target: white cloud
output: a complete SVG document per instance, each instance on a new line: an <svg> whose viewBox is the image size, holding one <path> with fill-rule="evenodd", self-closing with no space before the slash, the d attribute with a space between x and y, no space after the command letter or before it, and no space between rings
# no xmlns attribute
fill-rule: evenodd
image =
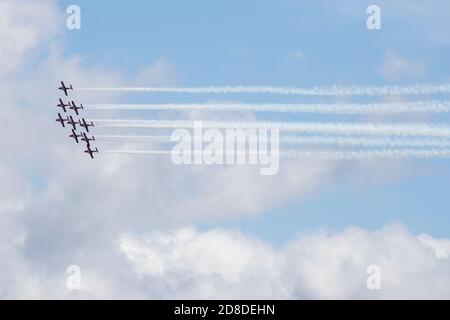
<svg viewBox="0 0 450 320"><path fill-rule="evenodd" d="M378 73L386 79L391 80L395 80L399 79L403 77L410 78L418 78L423 75L425 71L425 67L423 63L411 61L404 57L399 56L398 54L391 50L387 50L385 60L378 70Z"/></svg>
<svg viewBox="0 0 450 320"><path fill-rule="evenodd" d="M142 69L139 73L136 79L136 83L140 86L153 85L157 85L174 86L179 82L179 78L178 73L174 64L170 62L166 59L159 59L151 65Z"/></svg>
<svg viewBox="0 0 450 320"><path fill-rule="evenodd" d="M449 258L450 252L450 242L449 240L441 239L435 239L429 235L427 234L423 234L419 236L419 240L427 247L431 248L434 252L437 258L440 259L445 259Z"/></svg>
<svg viewBox="0 0 450 320"><path fill-rule="evenodd" d="M143 282L157 284L159 290L153 293L159 298L243 298L275 299L284 298L294 299L317 298L334 299L385 298L389 299L406 298L434 298L449 299L450 289L447 285L450 281L449 240L437 240L428 235L415 236L399 225L390 225L374 232L351 226L340 233L332 233L322 230L298 236L281 248L277 249L266 243L235 231L217 229L201 232L191 229L182 229L164 233L157 232L144 236L123 235L118 242L120 249ZM369 265L378 265L382 272L382 289L376 291L368 290L366 286L367 275L366 270Z"/></svg>
<svg viewBox="0 0 450 320"><path fill-rule="evenodd" d="M53 1L48 0L38 1L33 1L18 0L14 1L0 1L0 69L3 75L14 70L23 62L29 51L45 43L55 36L58 32L58 24L59 18L57 14L57 8Z"/></svg>
<svg viewBox="0 0 450 320"><path fill-rule="evenodd" d="M299 235L281 247L277 248L259 239L234 230L214 229L200 232L192 228L183 228L170 231L157 231L142 235L123 234L114 242L98 251L94 248L97 259L81 255L68 260L62 259L61 270L49 272L39 268L17 249L23 242L8 245L3 239L0 243L1 262L0 296L4 298L109 298L244 299L448 299L450 295L448 284L450 280L450 239L437 239L425 234L416 236L400 225L389 225L375 231L371 231L355 227L350 227L340 232L330 232L321 230ZM74 262L80 265L82 273L82 290L74 292L65 288L65 268ZM381 270L381 290L369 290L366 286L368 265L378 265Z"/></svg>

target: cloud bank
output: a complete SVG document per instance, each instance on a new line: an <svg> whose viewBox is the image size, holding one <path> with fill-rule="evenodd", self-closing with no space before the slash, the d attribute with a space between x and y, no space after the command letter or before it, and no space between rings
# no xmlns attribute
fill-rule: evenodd
<svg viewBox="0 0 450 320"><path fill-rule="evenodd" d="M235 231L216 229L200 232L190 228L166 232L155 232L144 236L122 235L118 241L118 247L143 283L147 283L157 297L195 298L288 299L316 299L381 298L386 299L409 298L413 299L426 298L446 299L450 297L450 289L447 284L450 280L450 243L448 239L440 240L424 234L416 237L400 225L394 224L375 231L370 231L352 226L340 232L334 233L322 230L300 235L281 248L276 248L258 239ZM380 266L382 286L380 290L369 290L366 285L368 275L366 271L369 265Z"/></svg>

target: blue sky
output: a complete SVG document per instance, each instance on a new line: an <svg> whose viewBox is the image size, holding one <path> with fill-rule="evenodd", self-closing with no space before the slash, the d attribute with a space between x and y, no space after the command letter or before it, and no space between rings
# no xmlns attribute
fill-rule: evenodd
<svg viewBox="0 0 450 320"><path fill-rule="evenodd" d="M398 183L365 186L353 183L342 183L325 189L311 198L271 210L267 214L254 218L245 218L243 222L237 223L238 226L272 240L275 244L279 245L290 239L297 233L308 232L316 228L321 227L335 231L342 230L349 225L360 226L371 230L375 230L388 223L397 222L404 224L415 233L428 233L438 237L448 237L450 225L446 204L448 182L450 177L448 166L443 160L436 164L439 169L433 173L416 177L409 177Z"/></svg>
<svg viewBox="0 0 450 320"><path fill-rule="evenodd" d="M136 72L153 60L165 58L176 64L184 83L192 85L212 84L242 84L317 85L344 83L386 83L375 71L383 61L386 50L391 49L411 60L420 60L428 66L423 81L445 81L448 77L443 66L448 65L447 57L448 47L429 39L428 30L421 26L430 22L427 17L411 16L405 9L403 17L396 4L383 4L383 30L378 32L368 32L365 22L366 18L365 10L371 1L352 2L351 12L347 13L342 2L311 1L230 1L224 2L196 1L192 2L178 1L150 2L137 0L130 3L111 4L106 1L77 1L83 9L83 26L80 32L67 32L68 53L78 53L84 56L88 63L119 68L127 72ZM306 61L297 61L291 56L298 50L303 50ZM60 1L63 6L71 1Z"/></svg>
<svg viewBox="0 0 450 320"><path fill-rule="evenodd" d="M138 1L113 3L105 1L77 1L82 9L82 31L66 31L67 55L80 54L85 64L117 69L126 75L133 75L153 61L164 58L176 67L180 85L274 85L307 86L342 84L401 84L421 82L445 82L448 78L448 66L449 44L431 37L428 16L414 15L394 3L384 2L382 8L382 31L368 31L365 22L367 16L364 9L372 2L360 1L349 8L343 2L315 1L232 1L221 2L201 1ZM339 230L349 225L358 225L373 230L393 221L402 222L415 232L427 232L439 237L450 236L450 218L447 213L447 188L450 175L448 161L409 161L406 176L390 182L356 182L344 176L312 197L277 207L254 218L246 218L225 224L256 233L275 243L282 243L297 233L321 226ZM383 63L389 50L411 61L420 61L426 69L418 78L400 74L396 79L386 79L376 71ZM273 97L243 97L250 101L270 101ZM160 101L173 101L180 97L163 96ZM443 122L449 118L441 116L432 120ZM296 102L303 98L280 98ZM186 97L195 101L206 97ZM63 7L72 2L60 1ZM393 164L386 162L388 171Z"/></svg>

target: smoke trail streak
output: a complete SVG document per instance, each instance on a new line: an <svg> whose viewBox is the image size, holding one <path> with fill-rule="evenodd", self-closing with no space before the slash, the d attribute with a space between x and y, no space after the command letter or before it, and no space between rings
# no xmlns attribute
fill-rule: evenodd
<svg viewBox="0 0 450 320"><path fill-rule="evenodd" d="M200 125L204 128L233 129L278 129L282 131L301 132L305 133L322 134L363 135L377 135L388 136L392 135L405 136L450 137L450 126L442 124L438 125L416 124L384 124L362 123L332 123L310 122L258 122L208 121L198 122L192 121L148 120L131 120L109 119L90 119L99 127L116 127L173 129L182 128L189 129Z"/></svg>
<svg viewBox="0 0 450 320"><path fill-rule="evenodd" d="M329 145L359 147L423 147L446 148L450 148L450 140L437 138L399 138L359 137L327 136L281 136L279 140L280 144L293 145ZM102 135L100 136L96 136L96 141L117 142L153 142L168 143L173 142L170 135Z"/></svg>
<svg viewBox="0 0 450 320"><path fill-rule="evenodd" d="M429 94L450 93L450 84L418 84L409 86L338 86L322 87L304 88L284 87L262 86L219 86L197 87L123 87L75 88L75 90L90 91L111 91L134 92L167 93L216 94L249 93L247 94L261 94L265 93L269 94L290 95L321 96L371 96L394 95L422 95Z"/></svg>
<svg viewBox="0 0 450 320"><path fill-rule="evenodd" d="M422 159L450 159L450 150L433 149L429 150L411 149L387 149L383 150L359 151L287 151L278 153L282 158L295 159L328 160L362 160L385 159L409 159L413 158ZM163 150L106 150L101 153L131 154L154 155L171 155L173 151ZM191 152L192 155L197 152Z"/></svg>
<svg viewBox="0 0 450 320"><path fill-rule="evenodd" d="M113 141L124 142L171 142L171 136L166 135L95 135L96 141L106 141L104 142L110 141L115 142Z"/></svg>
<svg viewBox="0 0 450 320"><path fill-rule="evenodd" d="M386 159L450 159L450 150L430 149L432 150L402 149L388 149L384 150L362 151L317 151L307 152L309 151L286 151L281 154L282 157L290 159L309 159L332 160L363 160Z"/></svg>
<svg viewBox="0 0 450 320"><path fill-rule="evenodd" d="M290 145L331 145L340 146L363 147L423 147L446 148L450 148L450 140L431 138L433 139L425 138L426 139L398 138L359 137L319 136L287 136L283 137L280 137L280 143Z"/></svg>
<svg viewBox="0 0 450 320"><path fill-rule="evenodd" d="M91 104L83 106L87 109L96 110L190 110L213 111L243 111L266 112L295 113L341 114L347 114L351 115L362 114L383 114L406 113L450 113L450 101L422 101L420 102L405 102L383 103L355 104L344 104L340 103L334 104L252 104L230 103L181 104Z"/></svg>

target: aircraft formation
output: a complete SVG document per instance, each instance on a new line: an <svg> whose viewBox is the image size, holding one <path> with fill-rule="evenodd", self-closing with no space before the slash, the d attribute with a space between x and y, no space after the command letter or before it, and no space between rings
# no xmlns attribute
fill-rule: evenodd
<svg viewBox="0 0 450 320"><path fill-rule="evenodd" d="M66 125L71 129L71 133L69 137L74 139L77 144L81 141L86 142L86 149L84 152L88 154L94 160L94 153L98 153L98 149L93 147L91 144L92 141L95 141L95 137L92 135L89 137L87 133L90 133L89 127L94 127L93 121L88 122L82 117L80 117L80 110L84 110L83 105L77 106L74 101L69 101L65 104L61 98L59 98L59 102L56 106L62 110L62 111L58 113L58 118L55 120L60 123L62 127L66 127ZM62 80L61 85L58 89L63 91L65 96L68 97L68 91L73 89L72 85L66 86ZM71 109L75 115L67 114ZM65 118L60 114L63 112L66 117ZM76 120L72 117L76 116ZM80 132L76 132L78 128ZM83 127L84 131L81 133Z"/></svg>

